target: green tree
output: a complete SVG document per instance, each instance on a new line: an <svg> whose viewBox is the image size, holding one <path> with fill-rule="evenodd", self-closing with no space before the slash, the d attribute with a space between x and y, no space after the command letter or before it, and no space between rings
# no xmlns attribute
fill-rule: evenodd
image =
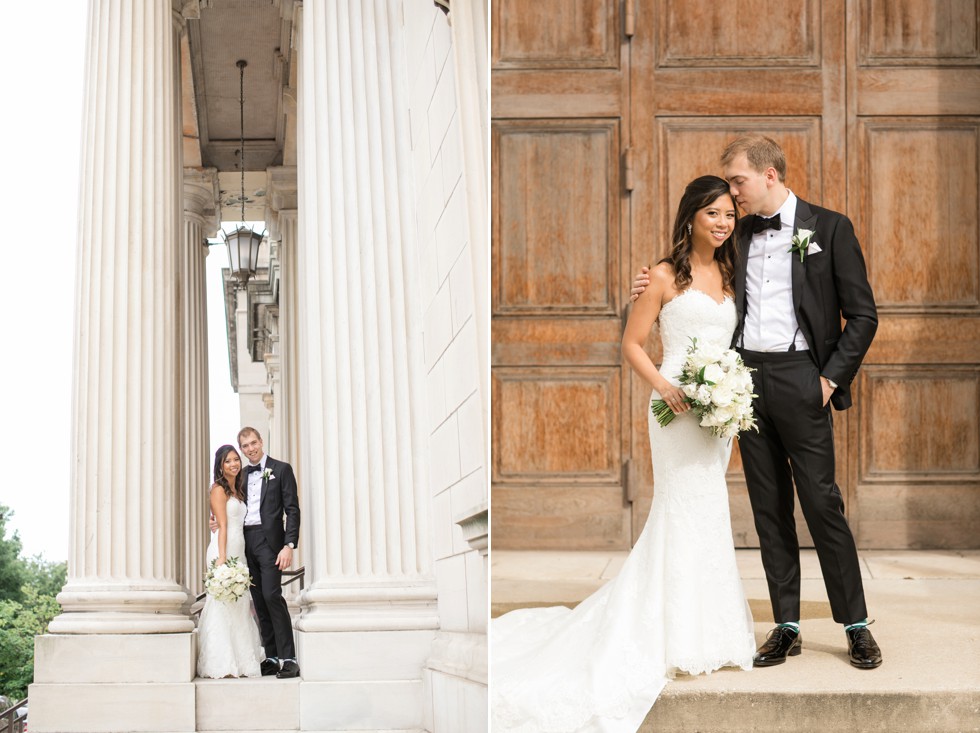
<svg viewBox="0 0 980 733"><path fill-rule="evenodd" d="M0 676L0 693L19 700L27 695L27 686L33 681L34 651L34 637L45 632L49 623L60 610L60 606L52 596L39 594L34 586L26 585L23 592L24 602L9 600L0 601Z"/></svg>
<svg viewBox="0 0 980 733"><path fill-rule="evenodd" d="M55 563L46 560L39 554L21 561L25 571L25 584L35 588L39 595L55 597L62 589L66 582L67 566L65 562Z"/></svg>
<svg viewBox="0 0 980 733"><path fill-rule="evenodd" d="M61 610L55 598L66 582L66 563L54 563L47 561L40 555L25 559L20 557L21 541L16 531L8 538L6 525L13 513L8 507L0 505L0 693L14 699L21 699L26 695L27 686L33 681L34 637L46 632L48 624Z"/></svg>
<svg viewBox="0 0 980 733"><path fill-rule="evenodd" d="M0 601L7 600L21 601L23 597L22 588L26 579L26 569L20 558L22 544L18 534L15 530L11 536L7 538L7 522L13 515L13 511L0 503Z"/></svg>

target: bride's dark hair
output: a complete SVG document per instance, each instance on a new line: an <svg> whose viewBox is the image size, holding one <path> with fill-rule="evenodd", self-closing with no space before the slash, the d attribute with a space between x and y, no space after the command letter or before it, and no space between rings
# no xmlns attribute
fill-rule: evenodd
<svg viewBox="0 0 980 733"><path fill-rule="evenodd" d="M722 195L731 196L729 185L724 179L710 175L700 177L690 182L687 186L679 204L673 227L670 253L660 262L667 262L672 266L674 273L674 285L679 290L684 290L692 283L690 260L692 249L692 238L688 232L697 211L710 205ZM737 244L738 211L736 207L735 216L735 225L729 238L715 250L714 259L718 262L721 272L725 291L729 293L733 292L734 267Z"/></svg>
<svg viewBox="0 0 980 733"><path fill-rule="evenodd" d="M233 496L241 501L245 502L244 482L244 466L239 472L236 477L234 487L230 486L228 481L225 477L223 471L223 464L225 459L230 452L234 452L238 455L237 451L234 446L227 444L222 446L216 451L214 467L214 482L221 486L228 497Z"/></svg>

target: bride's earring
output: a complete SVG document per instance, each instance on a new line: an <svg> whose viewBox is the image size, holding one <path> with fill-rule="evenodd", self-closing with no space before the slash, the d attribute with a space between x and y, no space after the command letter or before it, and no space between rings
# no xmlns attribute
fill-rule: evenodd
<svg viewBox="0 0 980 733"><path fill-rule="evenodd" d="M692 234L692 225L693 224L689 223L686 225L688 237L689 236Z"/></svg>

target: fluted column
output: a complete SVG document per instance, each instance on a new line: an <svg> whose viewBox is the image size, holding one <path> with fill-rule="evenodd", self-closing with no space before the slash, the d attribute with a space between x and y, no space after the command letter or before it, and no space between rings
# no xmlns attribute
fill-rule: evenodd
<svg viewBox="0 0 980 733"><path fill-rule="evenodd" d="M281 242L280 251L281 282L280 287L280 381L281 402L279 406L282 435L282 454L293 462L298 475L303 475L299 445L299 363L298 342L297 231L297 209L278 211Z"/></svg>
<svg viewBox="0 0 980 733"><path fill-rule="evenodd" d="M469 231L469 246L474 298L474 320L480 372L480 393L483 425L489 425L489 308L489 281L487 267L489 260L487 183L488 179L488 138L489 102L487 0L452 0L451 23L461 145ZM484 465L489 466L489 435L484 435L483 444Z"/></svg>
<svg viewBox="0 0 980 733"><path fill-rule="evenodd" d="M171 3L157 0L90 0L76 287L69 576L59 599L64 611L50 625L50 633L145 633L189 631L194 624L179 611L186 598L177 581L178 479L175 467L177 439L177 358L175 347L178 308L175 288L181 233L181 161L179 111L179 16L172 15Z"/></svg>
<svg viewBox="0 0 980 733"><path fill-rule="evenodd" d="M216 203L218 199L217 169L184 169L183 174L183 235L180 248L178 287L180 300L178 336L180 366L178 387L180 450L177 462L179 484L181 541L178 546L180 561L178 579L193 597L202 592L208 531L206 507L212 471L210 452L208 346L206 299L205 260L208 254L206 239L217 230Z"/></svg>
<svg viewBox="0 0 980 733"><path fill-rule="evenodd" d="M303 539L310 578L297 628L304 632L433 629L438 624L431 568L423 454L425 442L420 302L418 292L407 94L399 21L387 0L304 3L299 58L299 245L297 251L300 378L300 452L303 469Z"/></svg>

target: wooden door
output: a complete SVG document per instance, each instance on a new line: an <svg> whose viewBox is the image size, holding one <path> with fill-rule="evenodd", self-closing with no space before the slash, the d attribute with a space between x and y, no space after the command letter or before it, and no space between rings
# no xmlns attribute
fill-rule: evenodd
<svg viewBox="0 0 980 733"><path fill-rule="evenodd" d="M793 0L773 6L761 0L667 0L500 2L493 5L493 354L493 541L495 547L608 547L636 537L648 512L654 487L646 431L649 388L624 369L618 355L619 317L632 272L661 258L684 184L698 175L720 172L718 157L725 144L740 132L759 132L777 139L788 155L788 187L810 202L849 214L856 225L880 308L880 330L854 388L855 408L834 415L839 476L849 520L862 547L975 547L980 545L980 231L980 22L976 0ZM758 546L737 451L729 472L733 532L738 546ZM614 29L626 30L613 62ZM625 166L616 166L615 150L629 151ZM811 542L801 521L801 542ZM623 532L614 540L617 515Z"/></svg>
<svg viewBox="0 0 980 733"><path fill-rule="evenodd" d="M496 547L628 548L631 544L629 503L624 495L624 370L620 354L624 284L624 243L629 236L621 157L628 140L628 57L621 0L535 0L495 0L492 5L493 40L492 147L492 416L493 538Z"/></svg>
<svg viewBox="0 0 980 733"><path fill-rule="evenodd" d="M864 247L879 309L880 327L859 377L858 400L850 418L849 480L857 501L852 523L860 546L875 548L967 548L980 546L980 192L980 9L976 0L848 0L849 15L857 21L848 28L848 207Z"/></svg>

